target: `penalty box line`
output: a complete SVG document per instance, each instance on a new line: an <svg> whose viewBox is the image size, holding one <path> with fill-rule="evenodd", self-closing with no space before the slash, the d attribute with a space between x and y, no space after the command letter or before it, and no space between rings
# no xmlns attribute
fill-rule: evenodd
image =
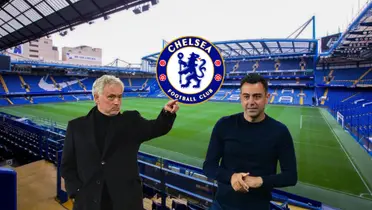
<svg viewBox="0 0 372 210"><path fill-rule="evenodd" d="M306 129L304 128L303 127L303 118L308 118L306 117L313 118L318 118L323 120L323 117L322 116L318 116L306 115L302 115L304 114L300 115L300 129ZM322 131L320 130L312 130L315 131Z"/></svg>
<svg viewBox="0 0 372 210"><path fill-rule="evenodd" d="M304 128L303 127L303 119L304 117L319 118L323 119L323 117L319 116L305 115L300 115L300 129Z"/></svg>

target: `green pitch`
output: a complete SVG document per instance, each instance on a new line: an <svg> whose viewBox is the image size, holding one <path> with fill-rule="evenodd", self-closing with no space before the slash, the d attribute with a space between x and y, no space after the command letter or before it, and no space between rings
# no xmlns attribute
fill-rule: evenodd
<svg viewBox="0 0 372 210"><path fill-rule="evenodd" d="M356 196L370 193L362 175L360 175L356 167L352 164L329 125L325 120L319 108L297 107L279 106L271 105L265 110L270 116L282 122L288 126L293 137L296 151L300 184ZM141 151L200 167L203 162L208 145L211 132L216 121L221 117L243 111L239 103L210 102L195 106L181 105L174 127L168 135L142 144ZM19 116L38 117L55 120L64 129L68 121L74 118L87 114L90 108L94 105L92 101L84 102L78 102L51 104L32 105L1 108L1 111ZM125 98L123 101L122 110L138 110L145 118L155 118L167 100L163 99L153 99Z"/></svg>

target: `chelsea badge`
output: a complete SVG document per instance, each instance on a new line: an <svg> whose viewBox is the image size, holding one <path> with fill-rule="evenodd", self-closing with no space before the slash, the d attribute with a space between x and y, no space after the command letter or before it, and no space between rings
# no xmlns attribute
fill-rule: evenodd
<svg viewBox="0 0 372 210"><path fill-rule="evenodd" d="M216 47L211 43L203 38L190 36L191 37L182 37L172 41L164 48L159 57L156 66L156 75L158 83L163 92L170 98L175 99L184 104L198 104L210 100L218 91L223 84L225 73L225 68L222 56Z"/></svg>

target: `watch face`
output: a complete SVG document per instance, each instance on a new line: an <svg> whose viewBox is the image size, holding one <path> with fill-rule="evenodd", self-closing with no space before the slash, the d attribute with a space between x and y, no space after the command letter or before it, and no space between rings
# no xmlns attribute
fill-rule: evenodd
<svg viewBox="0 0 372 210"><path fill-rule="evenodd" d="M177 99L180 103L187 104L198 104L210 100L216 94L223 84L225 73L225 68L222 56L216 47L208 41L199 37L189 36L191 37L182 37L172 41L162 51L158 59L156 70L158 83L163 92L171 99Z"/></svg>

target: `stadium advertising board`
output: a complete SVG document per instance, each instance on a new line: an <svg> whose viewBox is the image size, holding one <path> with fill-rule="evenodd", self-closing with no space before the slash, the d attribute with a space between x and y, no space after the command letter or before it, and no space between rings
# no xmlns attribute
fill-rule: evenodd
<svg viewBox="0 0 372 210"><path fill-rule="evenodd" d="M12 47L6 50L6 52L19 55L23 55L24 54L24 50L23 45L17 45L19 46Z"/></svg>
<svg viewBox="0 0 372 210"><path fill-rule="evenodd" d="M341 35L341 33L339 33L331 35L321 38L321 52L325 52L329 51L332 47L338 40Z"/></svg>
<svg viewBox="0 0 372 210"><path fill-rule="evenodd" d="M92 56L82 55L74 54L67 52L66 54L66 58L69 60L76 60L89 61L93 61L97 62L101 61L101 58Z"/></svg>

